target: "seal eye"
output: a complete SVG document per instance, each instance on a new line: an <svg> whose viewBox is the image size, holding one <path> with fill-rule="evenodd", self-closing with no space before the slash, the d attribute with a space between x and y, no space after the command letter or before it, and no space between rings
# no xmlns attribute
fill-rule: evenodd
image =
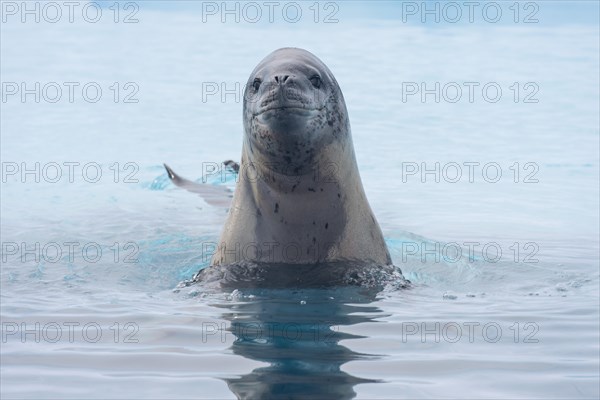
<svg viewBox="0 0 600 400"><path fill-rule="evenodd" d="M253 85L252 85L255 91L258 91L260 86L262 82L259 78L257 78L253 81Z"/></svg>
<svg viewBox="0 0 600 400"><path fill-rule="evenodd" d="M315 75L310 78L310 80L311 82L315 88L320 88L320 87L322 83L321 78L317 75Z"/></svg>

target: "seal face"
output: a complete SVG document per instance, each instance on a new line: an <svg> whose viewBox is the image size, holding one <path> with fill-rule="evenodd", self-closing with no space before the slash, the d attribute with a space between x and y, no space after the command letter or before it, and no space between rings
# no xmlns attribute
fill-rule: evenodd
<svg viewBox="0 0 600 400"><path fill-rule="evenodd" d="M325 65L313 55L305 50L285 48L275 51L264 59L251 74L246 86L244 100L244 112L245 144L252 161L264 164L275 164L271 169L288 176L299 175L314 167L320 150L335 140L348 140L344 136L349 133L349 123L345 104L339 87L333 75Z"/></svg>
<svg viewBox="0 0 600 400"><path fill-rule="evenodd" d="M323 62L306 50L294 48L284 48L275 51L262 60L250 75L245 90L243 112L244 136L239 176L228 217L210 267L200 272L195 279L200 280L219 269L220 280L234 274L239 281L240 273L233 273L232 266L317 265L336 265L331 270L339 277L340 265L347 264L354 272L366 267L374 267L392 270L391 259L379 226L371 210L364 192L356 162L347 111L342 93L333 75ZM252 272L253 279L259 279L258 268Z"/></svg>

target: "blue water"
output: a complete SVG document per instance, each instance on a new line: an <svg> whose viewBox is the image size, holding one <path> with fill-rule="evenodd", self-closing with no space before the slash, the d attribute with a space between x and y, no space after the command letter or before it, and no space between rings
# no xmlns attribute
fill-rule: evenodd
<svg viewBox="0 0 600 400"><path fill-rule="evenodd" d="M136 23L121 23L133 11L122 4L118 24L107 7L98 23L63 18L57 24L8 16L1 26L1 150L2 168L1 215L2 255L0 311L2 323L1 398L285 398L599 398L599 56L597 3L536 2L538 23L447 23L403 21L397 4L382 1L379 9L359 3L338 3L337 24L313 23L308 3L301 3L306 17L300 22L221 23L218 18L202 22L201 4L191 3L137 2ZM362 181L396 264L413 283L412 289L373 291L351 288L292 291L237 291L211 295L194 286L174 289L208 263L203 247L216 241L227 211L171 185L161 165L165 161L183 176L198 180L224 159L240 160L242 131L240 98L221 91L243 86L251 70L268 52L283 46L304 47L319 56L335 74L346 99ZM411 84L434 86L460 85L464 97L452 104L450 90L436 103L433 96L406 95ZM488 102L478 90L470 103L465 82L493 83L503 90L498 102ZM40 83L40 97L9 93L25 81L27 90ZM235 185L210 174L208 184ZM76 82L72 103L65 82ZM421 173L440 164L440 176ZM103 94L96 103L90 101L98 85ZM62 88L62 97L54 103L56 89L52 81ZM461 179L454 181L456 164L461 167ZM499 2L510 19L509 3ZM93 82L85 98L81 88Z"/></svg>

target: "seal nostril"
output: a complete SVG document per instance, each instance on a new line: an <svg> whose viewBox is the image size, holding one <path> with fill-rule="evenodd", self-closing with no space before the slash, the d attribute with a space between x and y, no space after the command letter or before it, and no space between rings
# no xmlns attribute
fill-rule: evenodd
<svg viewBox="0 0 600 400"><path fill-rule="evenodd" d="M288 80L289 76L289 75L280 76L276 75L274 77L275 82L279 84L283 84L284 83Z"/></svg>

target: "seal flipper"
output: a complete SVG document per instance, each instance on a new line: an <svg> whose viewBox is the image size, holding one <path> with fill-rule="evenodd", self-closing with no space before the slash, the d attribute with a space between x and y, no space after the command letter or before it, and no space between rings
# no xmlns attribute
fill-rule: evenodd
<svg viewBox="0 0 600 400"><path fill-rule="evenodd" d="M171 181L177 186L187 190L193 193L199 194L208 204L215 206L227 208L230 205L232 196L232 191L228 188L224 186L213 185L198 183L179 176L167 165L163 164Z"/></svg>
<svg viewBox="0 0 600 400"><path fill-rule="evenodd" d="M163 165L165 168L169 177L174 183L177 186L183 186L185 181L190 182L192 182L178 176L167 164L163 163Z"/></svg>
<svg viewBox="0 0 600 400"><path fill-rule="evenodd" d="M232 160L227 160L223 162L224 165L232 170L236 173L239 173L239 169L240 169L239 163L236 162Z"/></svg>

